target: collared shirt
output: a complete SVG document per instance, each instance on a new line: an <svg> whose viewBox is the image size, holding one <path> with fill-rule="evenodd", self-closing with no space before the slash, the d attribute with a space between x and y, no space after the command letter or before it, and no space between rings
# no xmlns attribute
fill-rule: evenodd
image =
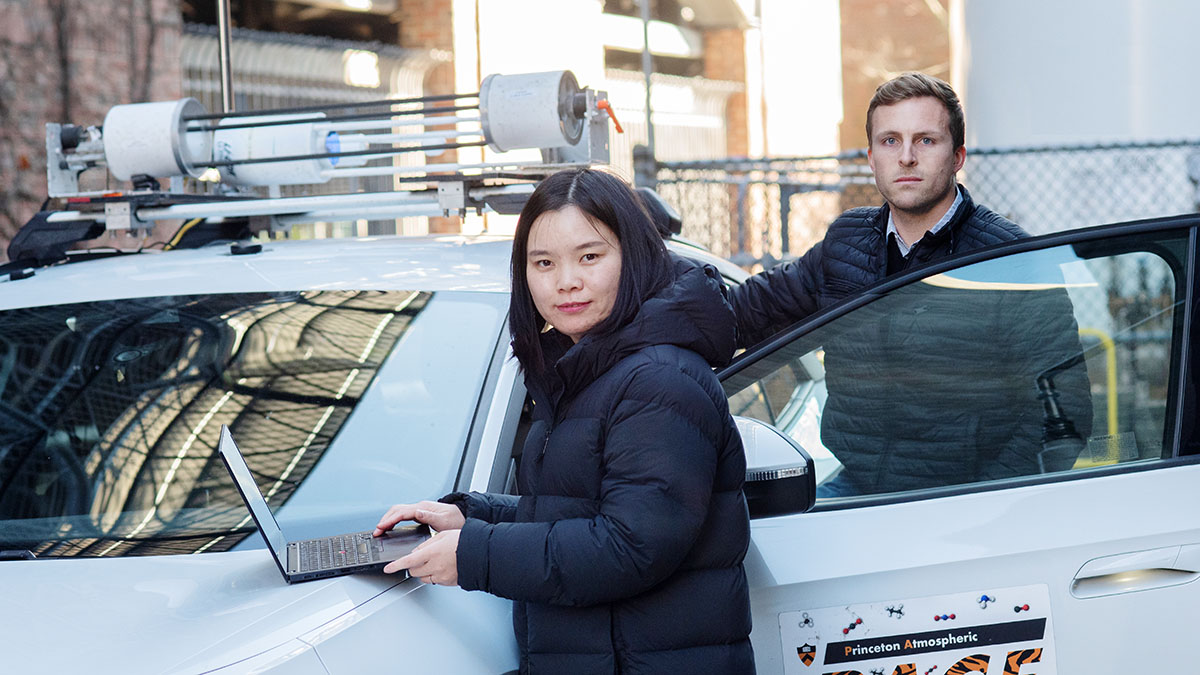
<svg viewBox="0 0 1200 675"><path fill-rule="evenodd" d="M960 189L956 186L956 198L945 214L940 219L926 234L937 233L947 225L963 200L962 193ZM911 250L911 245L905 242L898 232L894 224L891 210L889 209L888 215L887 234L890 240L894 234L894 239L898 247L900 252L904 257L908 256Z"/></svg>

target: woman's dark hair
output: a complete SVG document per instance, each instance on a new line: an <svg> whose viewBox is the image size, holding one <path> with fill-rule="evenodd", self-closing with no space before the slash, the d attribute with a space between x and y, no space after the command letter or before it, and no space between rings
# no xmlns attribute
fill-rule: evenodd
<svg viewBox="0 0 1200 675"><path fill-rule="evenodd" d="M607 335L625 325L634 317L645 300L663 288L673 277L672 267L664 244L637 196L624 181L608 173L589 169L572 169L553 174L539 184L520 213L514 237L511 264L512 289L509 318L513 350L526 374L541 378L544 368L542 347L539 337L546 323L536 308L529 290L526 272L528 240L532 225L543 214L574 206L592 220L606 225L618 239L621 256L621 266L617 296L612 310L607 318L588 331L588 335Z"/></svg>

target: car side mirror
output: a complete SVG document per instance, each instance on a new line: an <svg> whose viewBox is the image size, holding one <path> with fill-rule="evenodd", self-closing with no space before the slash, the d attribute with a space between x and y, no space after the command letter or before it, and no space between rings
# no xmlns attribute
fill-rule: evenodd
<svg viewBox="0 0 1200 675"><path fill-rule="evenodd" d="M751 518L782 515L806 512L814 505L816 496L816 477L813 459L799 444L778 429L756 419L733 416L745 449L747 466L744 490Z"/></svg>

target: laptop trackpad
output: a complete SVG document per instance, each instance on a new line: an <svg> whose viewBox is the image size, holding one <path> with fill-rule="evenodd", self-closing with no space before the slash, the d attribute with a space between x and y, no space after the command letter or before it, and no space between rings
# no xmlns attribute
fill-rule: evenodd
<svg viewBox="0 0 1200 675"><path fill-rule="evenodd" d="M386 534L378 538L383 547L380 557L384 560L393 560L406 555L422 542L429 538L430 532L426 525L419 524L398 526Z"/></svg>

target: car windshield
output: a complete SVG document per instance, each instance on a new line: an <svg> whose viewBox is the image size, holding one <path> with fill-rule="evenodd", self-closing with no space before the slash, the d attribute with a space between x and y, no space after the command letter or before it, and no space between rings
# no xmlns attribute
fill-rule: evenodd
<svg viewBox="0 0 1200 675"><path fill-rule="evenodd" d="M505 324L507 296L497 293L396 291L307 291L150 297L24 308L0 312L0 550L30 551L38 557L151 555L226 550L236 545L261 546L247 512L215 450L221 424L229 425L261 490L289 535L330 523L367 530L390 502L439 496L453 487L484 378Z"/></svg>

